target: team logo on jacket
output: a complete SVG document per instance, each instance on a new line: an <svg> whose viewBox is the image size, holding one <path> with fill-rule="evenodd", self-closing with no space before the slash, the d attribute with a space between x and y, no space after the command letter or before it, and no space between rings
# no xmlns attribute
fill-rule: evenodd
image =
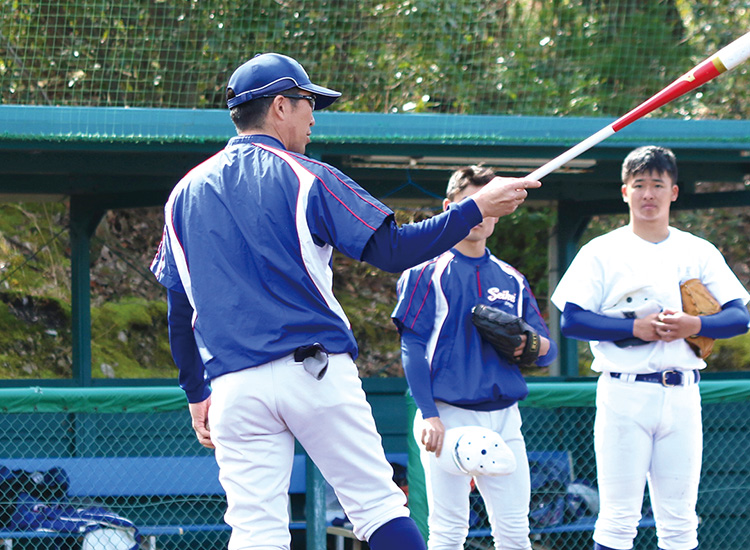
<svg viewBox="0 0 750 550"><path fill-rule="evenodd" d="M512 303L516 302L517 295L507 290L501 291L498 287L493 287L488 289L488 301L493 302L499 300L501 300Z"/></svg>

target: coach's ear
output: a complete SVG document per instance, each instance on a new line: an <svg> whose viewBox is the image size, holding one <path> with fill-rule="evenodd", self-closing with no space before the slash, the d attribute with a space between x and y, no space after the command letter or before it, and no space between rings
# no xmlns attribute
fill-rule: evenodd
<svg viewBox="0 0 750 550"><path fill-rule="evenodd" d="M444 211L448 210L449 206L451 203L451 201L447 198L443 200L443 211Z"/></svg>

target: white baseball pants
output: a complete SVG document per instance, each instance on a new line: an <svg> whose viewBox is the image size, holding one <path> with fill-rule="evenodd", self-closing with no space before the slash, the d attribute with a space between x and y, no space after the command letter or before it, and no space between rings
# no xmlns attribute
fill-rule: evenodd
<svg viewBox="0 0 750 550"><path fill-rule="evenodd" d="M530 476L525 444L521 431L521 416L517 405L496 411L472 411L437 402L440 417L446 429L462 426L480 426L498 432L515 455L517 466L512 474L500 476L475 476L475 482L484 502L489 518L496 550L529 550L531 546L529 535L529 522ZM426 451L421 443L422 417L418 411L414 423L414 436L420 449L420 457L424 469L429 510L428 519L429 533L428 550L462 550L469 530L471 476L451 474L439 466L434 453Z"/></svg>
<svg viewBox="0 0 750 550"><path fill-rule="evenodd" d="M703 438L699 386L693 383L684 386L666 387L657 383L614 379L604 372L598 379L596 403L597 409L594 427L594 440L600 501L600 510L593 537L597 543L615 549L632 549L640 518L645 485L648 481L660 550L692 550L698 546L697 535L698 518L695 511L701 467Z"/></svg>
<svg viewBox="0 0 750 550"><path fill-rule="evenodd" d="M290 356L259 366L224 375L212 381L212 400L209 412L209 424L220 471L220 480L226 492L228 505L224 520L233 528L228 550L273 549L289 550L291 537L288 528L288 489L293 460L295 436L333 488L358 537L366 541L378 527L395 518L409 515L404 494L392 480L393 471L387 460L355 365L348 354L330 355L328 370L323 379L317 380Z"/></svg>

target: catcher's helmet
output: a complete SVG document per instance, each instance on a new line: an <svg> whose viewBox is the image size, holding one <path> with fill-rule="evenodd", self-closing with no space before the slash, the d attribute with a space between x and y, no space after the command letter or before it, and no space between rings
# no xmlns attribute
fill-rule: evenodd
<svg viewBox="0 0 750 550"><path fill-rule="evenodd" d="M441 454L437 459L440 466L449 473L458 474L499 476L512 473L516 467L515 456L499 434L489 429L477 426L468 426L448 429L445 433L445 437Z"/></svg>
<svg viewBox="0 0 750 550"><path fill-rule="evenodd" d="M295 87L312 93L316 96L315 109L320 110L332 104L341 94L337 91L313 84L301 64L292 58L278 53L266 53L257 55L236 69L230 78L227 88L231 88L235 96L227 100L227 106L231 108L256 98L263 97L269 97Z"/></svg>

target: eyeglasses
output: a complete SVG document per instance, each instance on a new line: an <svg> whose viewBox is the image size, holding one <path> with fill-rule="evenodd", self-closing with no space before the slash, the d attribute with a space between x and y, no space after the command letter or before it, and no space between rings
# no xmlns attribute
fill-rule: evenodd
<svg viewBox="0 0 750 550"><path fill-rule="evenodd" d="M274 94L271 95L266 95L258 96L258 98L264 98L275 97L278 95L289 99L304 100L308 101L313 111L315 107L316 100L314 95L302 95Z"/></svg>

